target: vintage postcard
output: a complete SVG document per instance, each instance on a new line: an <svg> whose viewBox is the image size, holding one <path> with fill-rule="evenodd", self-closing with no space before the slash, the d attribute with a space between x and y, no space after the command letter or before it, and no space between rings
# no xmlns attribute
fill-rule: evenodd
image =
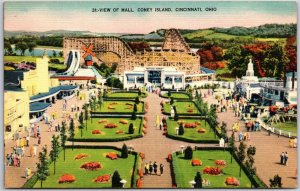
<svg viewBox="0 0 300 191"><path fill-rule="evenodd" d="M297 136L297 7L296 1L179 1L175 2L157 1L148 2L138 1L131 2L79 1L5 1L4 6L4 85L4 188L97 188L214 188L219 190L238 188L297 188L298 169Z"/></svg>

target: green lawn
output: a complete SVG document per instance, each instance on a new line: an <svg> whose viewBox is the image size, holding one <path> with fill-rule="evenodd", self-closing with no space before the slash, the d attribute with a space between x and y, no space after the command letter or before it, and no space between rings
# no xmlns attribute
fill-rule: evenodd
<svg viewBox="0 0 300 191"><path fill-rule="evenodd" d="M205 29L203 30L198 30L194 32L185 34L183 36L189 39L199 38L200 37L204 37L208 35L213 34L214 32L213 30Z"/></svg>
<svg viewBox="0 0 300 191"><path fill-rule="evenodd" d="M106 139L123 138L131 136L141 135L141 133L140 129L142 125L141 125L143 120L140 118L135 119L137 120L132 120L128 118L93 118L91 122L90 118L87 122L87 132L84 126L83 132L83 136L81 137L81 130L77 129L76 133L74 138L77 139ZM131 123L133 123L135 129L134 134L128 134L128 130L130 122ZM105 128L104 126L109 123L113 123L117 125L117 127L115 128ZM103 133L101 134L92 134L93 129L94 130L99 130ZM129 123L128 124L124 124L120 123L121 120L125 120ZM121 134L117 134L116 131L117 131L120 130L125 132ZM100 120L104 120L106 119L107 121L108 122L100 123L99 122ZM84 120L84 124L85 126L85 122Z"/></svg>
<svg viewBox="0 0 300 191"><path fill-rule="evenodd" d="M175 99L189 99L189 96L185 93L175 92L171 92L171 96L170 97L171 97L173 97ZM168 93L166 93L162 95L164 97L169 97L169 96L168 95Z"/></svg>
<svg viewBox="0 0 300 191"><path fill-rule="evenodd" d="M138 96L138 92L114 92L116 93L111 93L107 95L107 97L116 98L134 98ZM141 97L143 98L147 97L147 94L143 92L142 91Z"/></svg>
<svg viewBox="0 0 300 191"><path fill-rule="evenodd" d="M206 179L210 181L210 186L206 187L209 188L250 188L251 184L249 179L243 171L241 177L239 177L239 170L240 168L238 164L234 159L232 165L230 162L231 155L228 151L216 150L199 150L193 152L193 159L198 159L202 161L202 166L191 166L191 160L185 160L181 154L173 158L174 171L177 185L178 188L191 188L190 181L195 179L194 178L198 170L201 173L202 179ZM215 166L214 161L217 160L226 160L227 166L223 168L223 173L220 175L213 175L203 174L203 169L207 166ZM240 186L227 186L225 182L225 178L233 176L238 179L240 183Z"/></svg>
<svg viewBox="0 0 300 191"><path fill-rule="evenodd" d="M199 114L199 111L196 106L194 102L189 101L177 102L175 101L173 105L176 106L177 113L180 114ZM168 102L163 105L164 112L169 113L170 113L171 109L171 106L169 102ZM193 110L191 111L193 112L188 112L189 109Z"/></svg>
<svg viewBox="0 0 300 191"><path fill-rule="evenodd" d="M64 163L63 156L63 150L59 155L58 161L56 163L56 175L53 174L53 162L50 166L50 175L47 180L43 182L43 188L111 188L111 182L105 183L97 183L93 182L96 177L107 174L112 174L117 169L121 177L121 178L127 180L126 188L130 188L130 185L134 163L135 156L131 155L126 159L117 158L115 161L105 157L106 153L113 152L120 154L120 152L116 150L110 149L86 149L88 148L80 149L76 149L67 148L66 151L66 160ZM99 162L104 167L95 171L88 171L80 168L81 165L87 162ZM58 181L61 176L66 173L74 175L76 177L76 181L72 183L65 183L59 184ZM76 160L74 159L77 154L88 154L87 158ZM40 180L34 186L34 188L40 188Z"/></svg>
<svg viewBox="0 0 300 191"><path fill-rule="evenodd" d="M40 58L39 57L29 56L4 56L4 62L8 62L21 63L23 61L32 62L36 62L36 58ZM59 59L60 62L63 62L64 60L64 58L62 57L56 57L54 58Z"/></svg>
<svg viewBox="0 0 300 191"><path fill-rule="evenodd" d="M55 64L51 63L47 66L61 70L68 68L67 67L67 65L61 64Z"/></svg>
<svg viewBox="0 0 300 191"><path fill-rule="evenodd" d="M177 135L176 132L176 128L179 127L178 121L173 121L175 120L168 119L167 122L167 130L168 134L177 137L182 137L191 140L195 141L206 140L213 140L217 141L218 139L215 135L215 134L212 128L211 129L208 123L205 123L205 120L189 119L183 119L185 118L179 120L179 121L183 121L185 123L191 123L200 122L200 126L199 124L196 128L184 128L184 134L182 135ZM205 133L198 133L199 128L202 128L206 130Z"/></svg>
<svg viewBox="0 0 300 191"><path fill-rule="evenodd" d="M297 136L297 121L287 121L283 123L273 123L272 126L277 129L280 129L287 132L291 132L292 137L293 136Z"/></svg>
<svg viewBox="0 0 300 191"><path fill-rule="evenodd" d="M122 113L128 113L128 112L132 113L133 111L134 106L135 102L133 101L117 101L105 100L101 108L97 108L96 111L97 112L104 112L115 113L113 112ZM140 102L137 106L137 113L144 112L144 102Z"/></svg>

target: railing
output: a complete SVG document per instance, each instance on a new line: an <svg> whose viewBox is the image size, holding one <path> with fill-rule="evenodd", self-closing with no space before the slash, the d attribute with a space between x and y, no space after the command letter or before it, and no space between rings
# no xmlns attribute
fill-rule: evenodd
<svg viewBox="0 0 300 191"><path fill-rule="evenodd" d="M269 131L269 130L274 134L276 134L280 136L289 137L287 138L293 137L297 137L297 132L296 134L292 132L286 131L279 129L278 129L274 127L270 126L262 121L260 118L257 119L258 121L261 125L261 127L267 131Z"/></svg>

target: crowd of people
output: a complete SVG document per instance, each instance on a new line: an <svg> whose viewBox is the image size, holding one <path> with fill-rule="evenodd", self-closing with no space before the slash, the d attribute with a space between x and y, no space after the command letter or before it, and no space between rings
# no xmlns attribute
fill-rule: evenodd
<svg viewBox="0 0 300 191"><path fill-rule="evenodd" d="M147 175L158 175L158 163L157 165L156 160L153 164L151 161L149 163L145 163L144 170L145 170L144 174ZM162 176L164 171L164 165L162 164L159 165L159 170L160 176Z"/></svg>

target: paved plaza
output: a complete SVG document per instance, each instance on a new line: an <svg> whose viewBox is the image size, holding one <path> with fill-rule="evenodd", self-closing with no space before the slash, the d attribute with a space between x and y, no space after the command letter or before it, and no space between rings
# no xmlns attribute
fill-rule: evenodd
<svg viewBox="0 0 300 191"><path fill-rule="evenodd" d="M157 114L162 117L160 102L164 99L153 93L149 93L145 101L149 103L149 109L146 115L148 117L147 126L148 126L146 135L141 138L122 142L90 143L86 142L82 143L73 143L80 145L111 145L120 147L125 143L129 146L133 146L135 151L145 153L145 158L142 165L143 169L146 162L152 162L156 161L158 165L163 164L165 168L163 176L155 175L145 175L143 179L143 188L169 188L173 186L170 163L167 160L167 155L179 150L181 146L203 146L203 144L194 144L170 139L163 135L163 131L155 127ZM268 132L264 131L250 133L250 140L246 141L247 146L251 145L256 147L255 164L257 170L257 174L268 186L270 178L277 174L282 177L283 188L295 188L297 185L296 173L297 163L297 150L294 148L289 148L288 143L289 139L284 137L278 137L274 135L268 136ZM26 181L25 176L25 168L30 167L34 173L36 169L36 164L38 161L38 157L33 158L29 156L29 147L26 147L25 157L21 158L21 167L14 167L10 166L5 168L5 188L19 188L23 186ZM50 149L52 134L60 134L53 132L48 132L48 125L43 121L38 123L42 128L41 137L42 135L42 143L38 147L37 154L44 145L48 145L48 152ZM231 129L233 123L239 121L231 109L226 112L218 113L219 122L226 121L228 129ZM49 115L54 112L58 112L59 117L56 121L60 123L63 119L62 114L62 106L63 100L59 100L50 108L46 111ZM282 151L287 151L289 155L288 166L279 165L279 156ZM82 106L83 102L74 97L68 101L67 108L67 112L71 113L70 109L71 105ZM12 148L16 142L12 140L5 140L5 155L12 152ZM211 95L204 99L210 103L216 103L216 101ZM37 139L31 138L30 145L37 144ZM245 131L243 122L241 122L242 131ZM218 146L215 144L207 144L204 146ZM240 143L236 142L237 147Z"/></svg>

